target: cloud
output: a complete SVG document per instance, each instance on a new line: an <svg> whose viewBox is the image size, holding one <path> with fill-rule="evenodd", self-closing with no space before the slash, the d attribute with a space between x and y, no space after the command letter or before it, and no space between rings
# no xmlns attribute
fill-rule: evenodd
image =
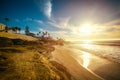
<svg viewBox="0 0 120 80"><path fill-rule="evenodd" d="M49 21L48 24L54 27L56 27L62 29L70 29L69 20L70 22L70 17L65 17L67 18L59 18L53 21Z"/></svg>
<svg viewBox="0 0 120 80"><path fill-rule="evenodd" d="M54 38L59 38L57 37L62 38L66 38L67 37L69 33L67 31L59 30L57 31L53 30L55 31L48 30L42 29L44 28L40 28L38 29L42 32L48 31L46 32L50 33L50 35ZM59 36L58 37L58 35L59 35Z"/></svg>
<svg viewBox="0 0 120 80"><path fill-rule="evenodd" d="M53 0L39 0L39 2L38 4L38 0L36 0L36 2L40 8L41 10L45 15L45 17L46 15L48 19L51 19L52 8L52 4L51 1Z"/></svg>
<svg viewBox="0 0 120 80"><path fill-rule="evenodd" d="M76 26L69 23L70 22L71 17L64 17L64 18L61 17L61 18L56 18L56 19L54 19L54 21L51 21L51 20L48 23L46 23L46 25L50 25L51 27L56 27L56 28L59 28L59 30L56 31L56 30L52 30L52 31L50 30L41 29L41 28L39 29L40 31L48 31L55 38L60 37L60 38L64 38L64 39L72 38L75 37L78 38L79 37L79 27L78 26ZM77 36L77 37L76 36Z"/></svg>
<svg viewBox="0 0 120 80"><path fill-rule="evenodd" d="M20 32L21 34L25 34L25 30L21 30Z"/></svg>
<svg viewBox="0 0 120 80"><path fill-rule="evenodd" d="M33 20L39 24L44 24L44 22L40 20Z"/></svg>
<svg viewBox="0 0 120 80"><path fill-rule="evenodd" d="M20 22L20 20L19 19L15 19L16 22Z"/></svg>
<svg viewBox="0 0 120 80"><path fill-rule="evenodd" d="M33 19L28 17L24 20L28 21L32 21Z"/></svg>
<svg viewBox="0 0 120 80"><path fill-rule="evenodd" d="M28 17L24 19L23 18L23 22L29 21L33 21L33 19L29 17Z"/></svg>
<svg viewBox="0 0 120 80"><path fill-rule="evenodd" d="M49 18L51 18L52 6L51 0L46 0L46 3L44 5L44 11L45 15Z"/></svg>
<svg viewBox="0 0 120 80"><path fill-rule="evenodd" d="M113 20L99 26L97 27L99 27L98 30L99 31L101 32L112 33L120 32L120 19L115 19L117 20Z"/></svg>
<svg viewBox="0 0 120 80"><path fill-rule="evenodd" d="M44 24L44 22L43 21L38 19L33 19L28 17L23 20L23 21L27 22L26 21L28 22L30 21L40 24ZM16 20L17 22L17 19Z"/></svg>
<svg viewBox="0 0 120 80"><path fill-rule="evenodd" d="M116 19L116 20L111 21L104 24L105 25L111 25L120 24L120 19Z"/></svg>
<svg viewBox="0 0 120 80"><path fill-rule="evenodd" d="M101 39L106 38L104 39L111 38L116 38L120 36L119 32L120 34L120 26L116 25L112 26L103 26L97 25L93 28L94 30L93 29L93 34L91 35L82 35L84 34L80 33L79 28L80 30L80 26L76 26L72 24L69 24L69 19L67 18L62 19L64 18L62 18L58 20L62 22L54 23L56 22L49 22L50 25L55 27L60 28L60 29L56 31L57 30L50 31L52 30L48 30L40 29L40 31L47 31L53 36L51 37L57 38L58 37L69 40L73 40L86 39Z"/></svg>

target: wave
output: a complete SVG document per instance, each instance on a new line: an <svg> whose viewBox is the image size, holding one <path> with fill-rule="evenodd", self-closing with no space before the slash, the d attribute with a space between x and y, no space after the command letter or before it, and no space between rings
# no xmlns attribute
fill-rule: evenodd
<svg viewBox="0 0 120 80"><path fill-rule="evenodd" d="M112 47L108 41L107 43L103 44L105 43L97 44L73 44L71 45L75 47L74 48L88 52L96 55L107 59L115 62L120 63L120 46L118 46L115 42L114 45L115 45L114 47L112 42Z"/></svg>

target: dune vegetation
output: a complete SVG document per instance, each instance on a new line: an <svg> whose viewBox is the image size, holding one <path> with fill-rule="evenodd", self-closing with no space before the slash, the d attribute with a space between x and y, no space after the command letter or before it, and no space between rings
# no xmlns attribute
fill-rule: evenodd
<svg viewBox="0 0 120 80"><path fill-rule="evenodd" d="M7 33L3 33L1 34L6 34L6 37L5 35L0 37L0 80L70 80L70 74L69 74L64 66L55 67L54 65L61 65L59 64L54 62L50 62L49 60L52 56L51 57L51 53L54 49L54 47L52 47L53 43L58 44L57 41L52 40L44 41L40 40L42 39L38 39L23 35L17 34L12 35L12 34L8 37ZM15 38L13 37L17 35L19 35L20 38Z"/></svg>
<svg viewBox="0 0 120 80"><path fill-rule="evenodd" d="M22 34L16 34L4 32L0 32L0 36L3 37L5 37L13 39L19 38L19 39L31 41L36 41L37 39L33 37L24 35Z"/></svg>

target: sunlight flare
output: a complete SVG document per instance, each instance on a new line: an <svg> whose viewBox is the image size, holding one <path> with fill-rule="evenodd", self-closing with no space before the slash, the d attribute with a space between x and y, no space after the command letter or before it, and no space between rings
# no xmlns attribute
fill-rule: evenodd
<svg viewBox="0 0 120 80"><path fill-rule="evenodd" d="M90 23L86 23L84 24L79 28L79 32L83 34L84 35L90 35L92 32L92 27L93 27Z"/></svg>

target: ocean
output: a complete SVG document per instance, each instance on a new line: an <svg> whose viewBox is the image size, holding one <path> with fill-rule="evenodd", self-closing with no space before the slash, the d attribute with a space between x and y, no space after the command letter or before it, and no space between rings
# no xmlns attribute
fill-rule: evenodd
<svg viewBox="0 0 120 80"><path fill-rule="evenodd" d="M106 80L120 80L120 76L119 78L120 74L120 41L116 40L118 41L102 41L86 42L76 42L69 45L69 48L74 52L70 55L75 59L76 59L77 62L85 68L94 73L98 75Z"/></svg>
<svg viewBox="0 0 120 80"><path fill-rule="evenodd" d="M120 63L120 41L118 40L114 41L116 40L112 41L95 41L86 43L84 42L78 42L71 45L73 46L77 49L88 52L93 54L107 59L115 62Z"/></svg>

